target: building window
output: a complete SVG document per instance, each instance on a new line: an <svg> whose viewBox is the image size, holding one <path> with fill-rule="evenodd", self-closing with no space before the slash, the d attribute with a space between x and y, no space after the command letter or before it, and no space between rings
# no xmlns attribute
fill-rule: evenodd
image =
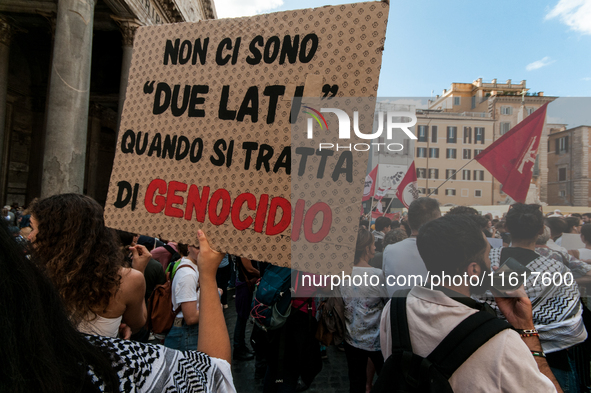
<svg viewBox="0 0 591 393"><path fill-rule="evenodd" d="M560 190L559 193L559 197L566 197L566 191L564 190Z"/></svg>
<svg viewBox="0 0 591 393"><path fill-rule="evenodd" d="M471 99L471 109L474 109L476 106L476 96L472 96Z"/></svg>
<svg viewBox="0 0 591 393"><path fill-rule="evenodd" d="M474 149L474 157L475 157L481 153L482 153L483 149Z"/></svg>
<svg viewBox="0 0 591 393"><path fill-rule="evenodd" d="M455 196L456 194L456 190L454 189L446 189L445 195L448 196Z"/></svg>
<svg viewBox="0 0 591 393"><path fill-rule="evenodd" d="M459 106L461 103L461 97L454 97L453 103L454 101L454 106Z"/></svg>
<svg viewBox="0 0 591 393"><path fill-rule="evenodd" d="M438 195L438 189L436 188L429 188L428 191L428 195Z"/></svg>
<svg viewBox="0 0 591 393"><path fill-rule="evenodd" d="M502 106L501 109L501 115L512 115L513 109L512 107L508 106Z"/></svg>
<svg viewBox="0 0 591 393"><path fill-rule="evenodd" d="M500 134L503 135L509 131L511 127L511 123L509 122L504 122L500 123Z"/></svg>
<svg viewBox="0 0 591 393"><path fill-rule="evenodd" d="M558 173L558 181L566 181L567 179L567 168L559 168Z"/></svg>
<svg viewBox="0 0 591 393"><path fill-rule="evenodd" d="M429 158L439 158L439 148L429 148Z"/></svg>
<svg viewBox="0 0 591 393"><path fill-rule="evenodd" d="M426 189L424 188L420 188L418 189L419 193L420 194L425 195L426 193Z"/></svg>
<svg viewBox="0 0 591 393"><path fill-rule="evenodd" d="M451 159L455 159L456 157L456 149L446 149L446 158Z"/></svg>
<svg viewBox="0 0 591 393"><path fill-rule="evenodd" d="M427 148L423 147L418 147L417 150L417 157L420 158L426 158L427 156Z"/></svg>
<svg viewBox="0 0 591 393"><path fill-rule="evenodd" d="M446 179L449 179L456 180L456 170L452 169L446 169Z"/></svg>
<svg viewBox="0 0 591 393"><path fill-rule="evenodd" d="M463 170L462 173L462 180L466 180L469 181L471 176L471 171L469 170Z"/></svg>
<svg viewBox="0 0 591 393"><path fill-rule="evenodd" d="M419 126L418 129L418 142L427 142L428 126Z"/></svg>
<svg viewBox="0 0 591 393"><path fill-rule="evenodd" d="M432 126L431 129L431 142L433 143L437 143L438 139L437 134L437 126Z"/></svg>
<svg viewBox="0 0 591 393"><path fill-rule="evenodd" d="M480 190L475 190L474 195L476 197L481 197L482 195L482 191Z"/></svg>
<svg viewBox="0 0 591 393"><path fill-rule="evenodd" d="M469 127L464 127L463 132L463 143L466 144L471 143L472 141L472 135L471 128Z"/></svg>
<svg viewBox="0 0 591 393"><path fill-rule="evenodd" d="M567 136L556 139L556 154L560 154L568 152L568 136Z"/></svg>
<svg viewBox="0 0 591 393"><path fill-rule="evenodd" d="M456 143L457 139L457 127L453 127L449 126L448 128L447 126L447 143Z"/></svg>
<svg viewBox="0 0 591 393"><path fill-rule="evenodd" d="M475 143L481 142L479 143L484 144L484 131L485 131L484 127L475 127Z"/></svg>
<svg viewBox="0 0 591 393"><path fill-rule="evenodd" d="M471 149L463 149L463 159L471 159Z"/></svg>
<svg viewBox="0 0 591 393"><path fill-rule="evenodd" d="M428 178L431 179L437 179L439 178L438 169L429 169L429 174Z"/></svg>
<svg viewBox="0 0 591 393"><path fill-rule="evenodd" d="M464 197L468 197L469 195L469 189L462 189L461 192L461 196Z"/></svg>
<svg viewBox="0 0 591 393"><path fill-rule="evenodd" d="M535 108L531 107L527 107L526 109L527 113L528 116L532 114L534 111L535 113Z"/></svg>
<svg viewBox="0 0 591 393"><path fill-rule="evenodd" d="M426 177L426 168L417 168L417 178L420 179L425 179Z"/></svg>
<svg viewBox="0 0 591 393"><path fill-rule="evenodd" d="M474 174L473 180L478 181L484 181L484 171L482 170L474 170Z"/></svg>

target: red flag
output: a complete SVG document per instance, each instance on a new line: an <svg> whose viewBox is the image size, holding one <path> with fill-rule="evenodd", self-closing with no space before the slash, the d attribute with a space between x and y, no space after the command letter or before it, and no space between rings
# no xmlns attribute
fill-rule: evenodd
<svg viewBox="0 0 591 393"><path fill-rule="evenodd" d="M376 165L372 171L367 175L366 176L365 181L364 192L363 196L362 201L365 201L371 199L374 194L375 190L376 180L377 176L377 172L378 166Z"/></svg>
<svg viewBox="0 0 591 393"><path fill-rule="evenodd" d="M407 171L404 177L398 186L396 193L397 198L408 208L411 203L418 198L417 178L416 173L415 165L413 160L413 162Z"/></svg>
<svg viewBox="0 0 591 393"><path fill-rule="evenodd" d="M483 166L501 183L503 192L518 202L525 202L530 185L535 161L543 127L548 103L546 103L479 154L474 158Z"/></svg>

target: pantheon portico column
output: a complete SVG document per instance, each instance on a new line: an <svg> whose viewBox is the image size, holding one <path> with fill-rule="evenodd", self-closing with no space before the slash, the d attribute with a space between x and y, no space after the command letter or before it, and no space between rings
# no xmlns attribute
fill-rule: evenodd
<svg viewBox="0 0 591 393"><path fill-rule="evenodd" d="M0 197L4 197L4 181L6 173L6 169L4 163L4 148L6 116L8 79L9 55L9 49L12 32L11 27L7 20L0 15L0 165L2 166L0 182Z"/></svg>
<svg viewBox="0 0 591 393"><path fill-rule="evenodd" d="M95 0L58 0L58 5L53 48L46 120L46 131L41 196L45 197L56 194L70 192L83 193L88 118L93 25Z"/></svg>
<svg viewBox="0 0 591 393"><path fill-rule="evenodd" d="M137 20L122 19L112 16L113 19L119 24L123 38L122 45L122 62L120 82L120 87L118 109L117 128L117 132L119 132L119 127L121 120L121 116L125 99L132 57L134 37L137 28L141 25Z"/></svg>

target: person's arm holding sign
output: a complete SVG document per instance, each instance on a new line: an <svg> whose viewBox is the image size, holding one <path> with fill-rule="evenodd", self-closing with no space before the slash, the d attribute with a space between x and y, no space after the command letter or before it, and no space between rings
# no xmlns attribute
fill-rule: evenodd
<svg viewBox="0 0 591 393"><path fill-rule="evenodd" d="M224 253L212 250L206 237L203 231L199 230L197 234L200 248L200 252L197 261L199 271L200 295L199 304L200 314L198 344L197 350L207 354L212 357L219 358L231 363L231 350L229 337L225 322L218 291L216 279L217 269L223 258Z"/></svg>
<svg viewBox="0 0 591 393"><path fill-rule="evenodd" d="M508 321L520 334L523 341L531 352L538 366L539 371L553 383L559 393L563 392L559 384L551 370L546 359L538 336L529 334L523 334L519 331L526 331L535 330L532 313L532 305L522 286L517 290L506 294L513 297L504 297L498 292L499 296L495 296L495 300L500 310Z"/></svg>

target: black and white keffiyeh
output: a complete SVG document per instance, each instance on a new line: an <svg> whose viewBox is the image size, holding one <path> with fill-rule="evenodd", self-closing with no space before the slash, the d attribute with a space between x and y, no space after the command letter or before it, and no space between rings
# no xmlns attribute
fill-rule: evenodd
<svg viewBox="0 0 591 393"><path fill-rule="evenodd" d="M210 357L203 353L195 351L188 351L182 352L159 345L145 344L132 341L100 336L85 336L92 344L111 354L114 360L112 364L120 379L120 391L125 392L211 392L229 393L235 392L230 366L226 361ZM104 390L103 382L94 375L91 368L89 373L100 390Z"/></svg>
<svg viewBox="0 0 591 393"><path fill-rule="evenodd" d="M540 334L540 339L544 352L549 353L565 349L582 342L587 338L587 333L582 320L582 310L578 285L574 282L570 285L564 285L564 279L562 285L549 285L545 287L542 283L542 276L531 275L526 282L525 291L532 303L533 321ZM551 276L555 273L559 273L564 278L566 273L570 272L569 268L556 260L541 255L526 266L533 272L543 273L548 272ZM504 318L497 305L491 292L487 292L478 300L483 300L490 304L500 318ZM499 267L502 248L493 248L490 252L491 267Z"/></svg>

